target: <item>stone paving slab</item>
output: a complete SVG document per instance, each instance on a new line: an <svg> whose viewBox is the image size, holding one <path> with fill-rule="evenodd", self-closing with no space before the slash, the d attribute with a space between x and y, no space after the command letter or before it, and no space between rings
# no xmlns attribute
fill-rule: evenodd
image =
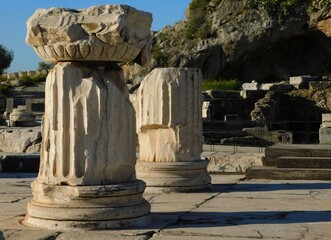
<svg viewBox="0 0 331 240"><path fill-rule="evenodd" d="M295 181L273 180L245 180L243 175L212 175L212 188L211 192L187 193L172 193L146 194L145 198L151 202L152 210L151 214L153 221L151 225L138 229L95 231L73 231L65 232L27 227L21 224L26 211L26 205L31 197L30 183L36 175L21 175L0 174L0 239L19 240L51 239L58 240L72 239L87 240L95 239L152 240L186 240L247 239L330 239L331 231L331 181Z"/></svg>

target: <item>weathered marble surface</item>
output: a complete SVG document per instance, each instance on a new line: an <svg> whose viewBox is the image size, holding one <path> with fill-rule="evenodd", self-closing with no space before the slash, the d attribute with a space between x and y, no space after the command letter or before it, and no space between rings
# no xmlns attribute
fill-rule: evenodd
<svg viewBox="0 0 331 240"><path fill-rule="evenodd" d="M201 94L201 87L202 75L200 69L172 68L160 68L154 70L144 78L138 91L137 98L137 130L139 138L140 148L140 160L154 162L175 162L199 160L202 149L202 120L201 111L202 107Z"/></svg>
<svg viewBox="0 0 331 240"><path fill-rule="evenodd" d="M202 145L202 118L201 114L202 106L202 98L201 89L202 75L200 69L178 68L164 68L162 69L155 69L148 75L143 80L137 94L137 130L139 138L140 153L136 168L138 178L144 180L147 184L147 191L154 192L164 191L187 192L204 190L208 189L211 179L206 171L208 162L201 159Z"/></svg>
<svg viewBox="0 0 331 240"><path fill-rule="evenodd" d="M61 185L62 182L71 185L97 185L135 181L135 151L136 147L135 126L135 113L120 71L109 69L102 70L87 67L77 63L58 63L51 71L47 78L46 85L45 113L42 126L43 138L41 154L41 164L38 181L48 184Z"/></svg>
<svg viewBox="0 0 331 240"><path fill-rule="evenodd" d="M28 33L26 39L26 43L32 46L40 57L46 61L52 62L78 60L83 61L109 61L128 62L133 61L143 65L147 65L151 57L151 38L150 29L152 21L152 17L150 13L139 11L131 7L124 5L100 5L80 10L61 8L39 9L28 19L27 26Z"/></svg>
<svg viewBox="0 0 331 240"><path fill-rule="evenodd" d="M136 227L148 224L150 220L150 205L142 196L146 186L144 182L136 179L135 170L135 150L136 146L135 111L130 101L127 88L122 78L122 70L100 67L89 67L85 64L69 62L60 62L52 69L47 78L46 85L45 114L43 118L42 132L43 136L39 173L38 177L32 184L33 199L28 203L27 212L24 223L29 226L37 226L42 228L68 230L73 229L106 229Z"/></svg>
<svg viewBox="0 0 331 240"><path fill-rule="evenodd" d="M208 240L231 239L280 239L284 240L303 239L329 239L331 232L330 200L331 196L331 181L297 181L243 180L244 175L213 175L213 184L211 192L186 193L174 193L144 194L151 203L153 220L152 224L142 228L119 230L89 231L78 231L48 230L23 226L20 223L26 210L26 205L31 197L30 184L33 178L10 178L0 175L1 179L0 184L0 240L2 235L6 240L41 240L48 239L65 240L72 239L89 240L93 239L108 240L144 240L148 239L159 240Z"/></svg>
<svg viewBox="0 0 331 240"><path fill-rule="evenodd" d="M42 138L41 133L40 127L34 127L32 128L6 128L0 129L0 152L4 152L19 153L27 152L32 153L33 151L29 148L34 147L40 143Z"/></svg>

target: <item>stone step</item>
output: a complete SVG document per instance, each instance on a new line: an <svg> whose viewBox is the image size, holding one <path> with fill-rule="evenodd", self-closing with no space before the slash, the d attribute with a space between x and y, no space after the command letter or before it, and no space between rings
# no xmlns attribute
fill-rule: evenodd
<svg viewBox="0 0 331 240"><path fill-rule="evenodd" d="M324 169L302 168L285 168L267 167L253 167L249 168L246 172L246 179L261 179L282 180L331 180L331 169Z"/></svg>
<svg viewBox="0 0 331 240"><path fill-rule="evenodd" d="M265 156L264 165L267 166L276 166L276 159L279 157L285 156L296 157L331 157L331 146L329 145L319 145L299 144L276 144L272 146L265 149Z"/></svg>
<svg viewBox="0 0 331 240"><path fill-rule="evenodd" d="M279 168L314 168L327 169L327 168L331 169L331 157L296 157L284 156L282 157L278 157L276 160L276 167Z"/></svg>
<svg viewBox="0 0 331 240"><path fill-rule="evenodd" d="M5 153L1 153L0 158L0 172L38 172L39 168L40 158L40 154L33 154Z"/></svg>

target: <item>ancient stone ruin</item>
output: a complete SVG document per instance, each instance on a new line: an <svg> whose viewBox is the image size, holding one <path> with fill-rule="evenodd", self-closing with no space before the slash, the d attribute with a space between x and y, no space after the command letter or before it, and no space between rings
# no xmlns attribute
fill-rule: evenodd
<svg viewBox="0 0 331 240"><path fill-rule="evenodd" d="M319 130L319 138L320 144L331 144L331 114L329 113L324 113L326 114L322 114L322 123Z"/></svg>
<svg viewBox="0 0 331 240"><path fill-rule="evenodd" d="M42 9L37 10L27 23L28 32L26 42L31 45L43 60L57 63L47 76L46 85L45 114L43 118L42 129L43 138L42 143L40 168L38 177L32 184L33 199L28 203L27 213L24 224L53 229L103 229L146 225L149 221L150 204L142 197L145 187L145 182L136 179L135 168L136 161L135 154L136 145L135 112L129 100L128 90L123 80L122 71L114 62L125 62L134 61L143 65L149 63L151 43L150 29L152 20L151 14L123 5L101 5L82 10L73 10L60 8Z"/></svg>
<svg viewBox="0 0 331 240"><path fill-rule="evenodd" d="M148 190L155 191L190 191L206 189L210 183L210 177L206 172L208 162L200 159L200 155L202 151L201 87L202 75L200 69L174 68L166 68L162 69L155 69L148 75L143 80L137 94L137 128L140 146L140 154L136 169L137 171L137 177L143 179L147 184Z"/></svg>

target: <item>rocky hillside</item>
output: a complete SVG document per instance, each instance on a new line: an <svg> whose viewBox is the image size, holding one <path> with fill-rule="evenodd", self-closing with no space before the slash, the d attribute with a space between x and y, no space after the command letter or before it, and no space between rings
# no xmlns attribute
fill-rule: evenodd
<svg viewBox="0 0 331 240"><path fill-rule="evenodd" d="M331 2L323 0L223 0L193 0L186 12L186 19L172 27L168 26L153 35L153 60L148 69L143 70L133 65L125 66L126 77L129 79L141 75L156 67L197 67L202 69L205 79L237 79L244 82L255 80L262 82L268 82L286 79L290 76L301 75L331 75Z"/></svg>

